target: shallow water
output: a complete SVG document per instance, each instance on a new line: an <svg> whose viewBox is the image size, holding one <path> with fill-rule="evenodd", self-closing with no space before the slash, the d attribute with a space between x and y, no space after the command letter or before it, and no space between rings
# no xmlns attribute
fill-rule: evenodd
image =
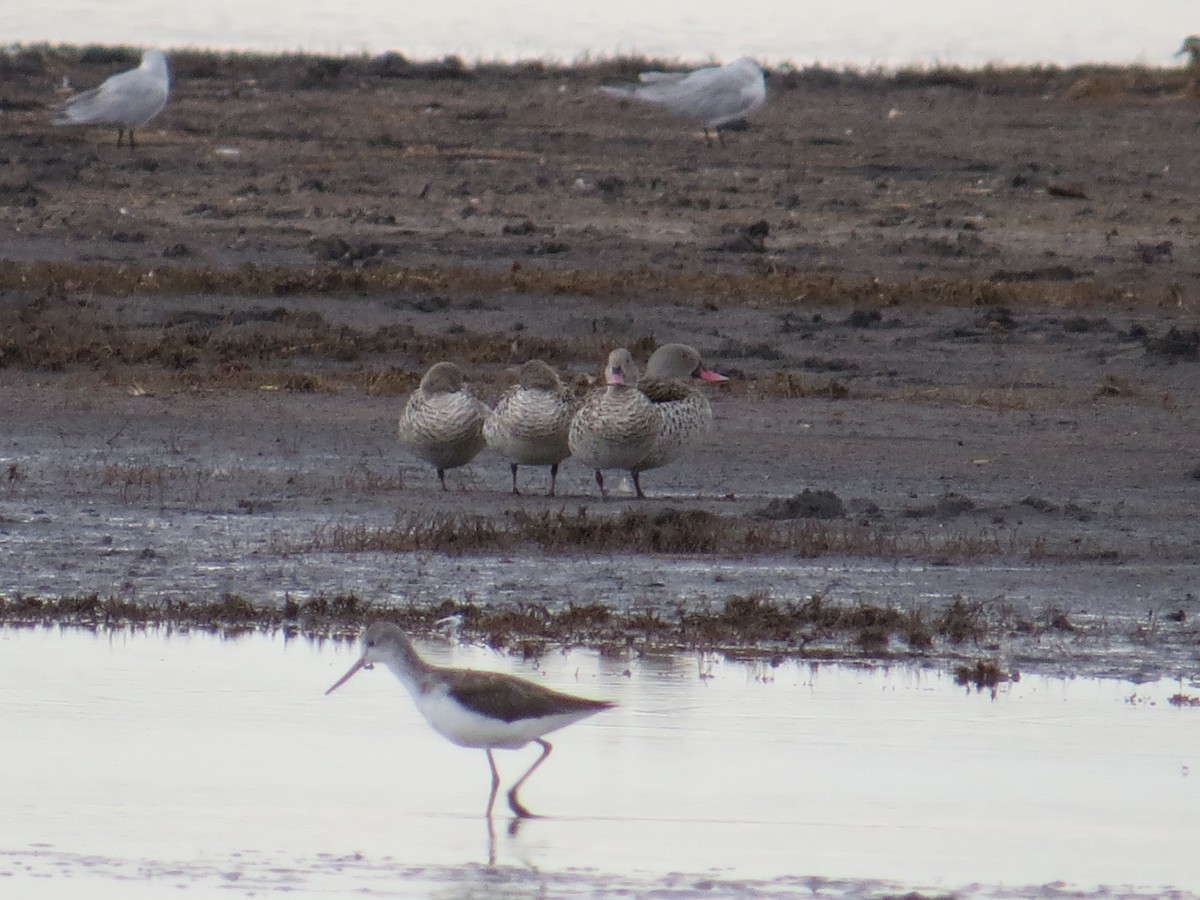
<svg viewBox="0 0 1200 900"><path fill-rule="evenodd" d="M1074 888L1153 896L1165 887L1200 892L1195 836L1200 828L1200 710L1169 705L1180 684L1026 678L991 697L954 686L945 675L911 669L746 665L695 657L625 661L587 653L551 654L536 667L476 648L429 643L422 649L439 662L519 672L559 688L618 700L620 707L558 733L555 752L521 794L543 816L510 833L508 816L497 817L493 835L481 815L489 780L483 753L450 746L425 726L400 686L382 668L359 675L333 696L322 695L356 656L349 646L258 636L225 641L209 635L114 634L42 629L0 631L0 708L3 712L4 814L0 816L0 880L28 896L129 896L173 886L229 896L285 890L294 897L355 891L372 896L583 894L606 891L874 897L898 888L955 889L978 896L1030 896ZM497 754L507 784L535 757L527 750Z"/></svg>
<svg viewBox="0 0 1200 900"><path fill-rule="evenodd" d="M940 62L959 65L1104 62L1170 65L1183 37L1198 28L1194 0L1156 0L1152 9L1124 0L1010 0L1003 4L962 3L958 0L924 0L920 3L880 3L875 0L845 0L836 4L802 4L787 0L735 4L698 0L663 0L650 4L624 0L566 5L556 0L522 0L518 3L459 2L403 5L373 0L342 4L304 0L248 4L232 0L213 0L168 6L152 0L115 0L102 4L63 0L45 0L9 9L3 20L6 40L206 47L229 49L358 53L396 50L421 59L456 53L468 59L555 58L568 61L586 54L642 53L652 56L698 60L752 55L772 63L878 66L927 65Z"/></svg>

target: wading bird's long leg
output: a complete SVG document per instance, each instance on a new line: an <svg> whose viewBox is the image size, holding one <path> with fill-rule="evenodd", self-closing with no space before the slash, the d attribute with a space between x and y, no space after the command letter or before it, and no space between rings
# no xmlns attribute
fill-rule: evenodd
<svg viewBox="0 0 1200 900"><path fill-rule="evenodd" d="M492 817L488 816L486 819L488 838L488 867L494 867L496 863L496 847L494 823Z"/></svg>
<svg viewBox="0 0 1200 900"><path fill-rule="evenodd" d="M491 818L495 799L497 794L500 781L500 777L495 764L491 748L487 748L486 752L492 776L491 789L485 817Z"/></svg>
<svg viewBox="0 0 1200 900"><path fill-rule="evenodd" d="M541 765L551 752L553 746L548 742L540 738L535 741L543 748L542 754L516 783L508 793L508 802L513 813L522 818L534 818L534 814L521 804L517 796L519 790L536 769Z"/></svg>

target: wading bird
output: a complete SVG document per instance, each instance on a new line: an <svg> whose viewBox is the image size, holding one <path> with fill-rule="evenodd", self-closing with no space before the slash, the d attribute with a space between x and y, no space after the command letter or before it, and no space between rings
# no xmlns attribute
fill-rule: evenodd
<svg viewBox="0 0 1200 900"><path fill-rule="evenodd" d="M616 705L608 701L588 699L561 693L512 675L430 665L419 656L405 633L395 623L377 622L368 627L362 637L362 654L346 674L325 692L328 696L360 670L383 662L411 694L419 712L438 733L458 746L485 749L493 779L485 816L490 818L500 781L492 751L496 749L518 749L533 741L543 749L540 756L507 793L508 804L516 816L530 819L533 815L519 800L518 791L549 755L553 746L541 736Z"/></svg>

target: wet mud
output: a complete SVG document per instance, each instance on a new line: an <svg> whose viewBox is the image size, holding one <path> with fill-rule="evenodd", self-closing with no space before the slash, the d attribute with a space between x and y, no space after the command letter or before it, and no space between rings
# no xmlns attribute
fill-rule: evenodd
<svg viewBox="0 0 1200 900"><path fill-rule="evenodd" d="M242 599L271 623L291 604L354 595L372 615L382 606L561 609L598 603L621 615L721 615L748 596L785 608L812 600L937 618L964 603L992 624L976 633L911 642L900 631L837 634L820 653L954 663L995 657L1003 670L1085 671L1149 677L1194 671L1197 656L1196 397L1200 217L1192 204L1200 163L1181 135L1196 129L1197 106L1182 75L1131 70L859 74L773 72L767 108L712 148L686 124L600 96L593 88L637 68L636 60L565 70L176 54L174 100L130 153L102 129L50 129L43 110L64 77L92 84L123 62L72 51L26 50L0 65L4 164L0 169L0 481L1 613L12 622L38 620L38 601L91 597L163 610ZM516 363L540 355L586 390L611 346L626 345L642 358L665 341L691 342L731 383L710 393L717 426L705 447L643 479L650 499L635 503L626 484L602 503L589 473L567 461L556 499L545 498L546 471L522 472L522 496L509 494L505 462L488 456L449 474L450 491L395 445L395 418L423 369L443 357L463 363L482 397L495 399ZM696 638L728 652L816 653L811 634Z"/></svg>

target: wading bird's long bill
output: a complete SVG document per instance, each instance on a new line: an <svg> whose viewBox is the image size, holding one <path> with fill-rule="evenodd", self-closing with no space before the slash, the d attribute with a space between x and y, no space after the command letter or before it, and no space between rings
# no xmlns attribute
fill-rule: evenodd
<svg viewBox="0 0 1200 900"><path fill-rule="evenodd" d="M372 668L372 664L365 664L363 659L359 658L352 666L342 677L324 693L328 695L344 684L359 671L364 668L368 669Z"/></svg>

